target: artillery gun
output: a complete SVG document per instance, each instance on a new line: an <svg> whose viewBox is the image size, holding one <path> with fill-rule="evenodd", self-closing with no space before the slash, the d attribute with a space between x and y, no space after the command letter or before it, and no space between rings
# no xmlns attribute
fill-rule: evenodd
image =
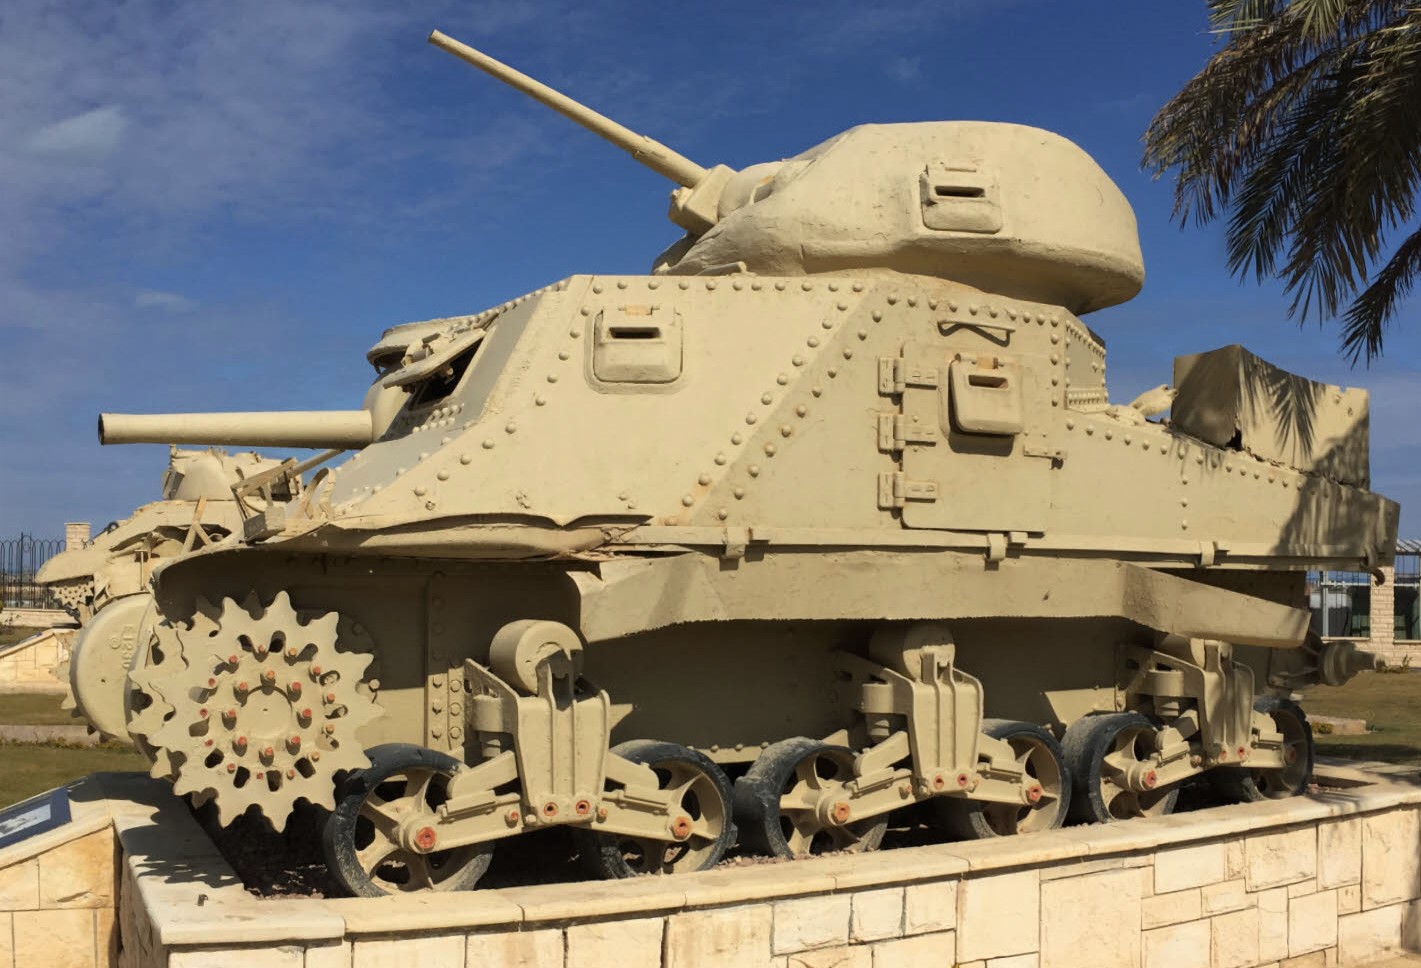
<svg viewBox="0 0 1421 968"><path fill-rule="evenodd" d="M219 449L184 450L172 445L162 480L161 499L138 508L128 518L113 522L83 546L51 557L38 571L37 582L49 588L80 625L65 672L71 687L64 706L105 737L126 738L127 674L141 631L150 622L153 599L148 583L155 568L166 560L214 545L241 531L244 519L259 512L264 520L273 519L302 496L302 474L340 454L335 447L304 461L272 459L253 452L229 453ZM367 354L378 375L361 413L361 433L341 432L327 413L303 421L285 413L279 425L259 424L257 433L229 432L215 435L236 445L246 441L271 446L317 441L344 446L358 445L390 419L389 391L379 385L385 369L399 362L406 341L452 320L431 320L394 326ZM137 418L124 429L133 442L208 441L211 429L197 424L166 428L156 436L146 432L150 425ZM392 339L400 350L391 358Z"/></svg>
<svg viewBox="0 0 1421 968"><path fill-rule="evenodd" d="M644 275L570 277L475 315L388 334L379 347L379 407L330 415L101 417L104 443L188 432L188 439L364 447L305 488L301 513L250 513L234 540L172 560L154 574L157 606L131 666L128 726L178 792L213 796L223 823L253 807L280 829L299 800L332 808L323 835L332 870L354 894L472 887L500 841L546 827L570 827L591 870L604 877L703 869L734 843L784 856L876 847L893 810L930 800L953 835L979 837L1170 812L1182 783L1204 774L1237 800L1295 795L1311 773L1312 734L1293 694L1371 666L1368 655L1308 637L1305 570L1378 568L1393 556L1397 505L1368 491L1366 392L1303 381L1233 347L1175 360L1173 385L1123 406L1107 398L1104 343L1079 317L1133 297L1144 280L1133 215L1121 192L1078 146L1045 131L1009 124L942 122L859 126L783 162L706 169L436 31L431 41L586 125L677 183L670 218L686 232Z"/></svg>

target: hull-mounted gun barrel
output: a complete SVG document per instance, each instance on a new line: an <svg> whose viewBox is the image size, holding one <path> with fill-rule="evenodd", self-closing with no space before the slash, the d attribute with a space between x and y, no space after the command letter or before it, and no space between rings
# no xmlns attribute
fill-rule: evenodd
<svg viewBox="0 0 1421 968"><path fill-rule="evenodd" d="M673 192L670 217L675 224L698 236L717 222L719 195L734 171L722 165L707 169L654 139L631 130L570 97L476 49L435 30L428 37L429 42L527 95L631 154L635 160L683 187Z"/></svg>
<svg viewBox="0 0 1421 968"><path fill-rule="evenodd" d="M363 448L374 440L371 412L365 410L340 411L199 413L146 415L101 413L97 424L100 444L152 443L333 449Z"/></svg>

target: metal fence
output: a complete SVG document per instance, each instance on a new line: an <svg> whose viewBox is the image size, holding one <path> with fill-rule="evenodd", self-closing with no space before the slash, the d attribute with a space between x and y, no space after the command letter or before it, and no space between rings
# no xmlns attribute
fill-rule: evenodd
<svg viewBox="0 0 1421 968"><path fill-rule="evenodd" d="M64 539L39 538L21 533L17 538L0 539L0 605L11 608L59 608L59 604L48 590L36 584L34 578L41 565L64 549Z"/></svg>
<svg viewBox="0 0 1421 968"><path fill-rule="evenodd" d="M1362 572L1310 572L1308 578L1313 630L1325 638L1338 637L1370 638L1372 577ZM1395 562L1393 592L1394 639L1398 641L1421 641L1421 541L1399 541Z"/></svg>

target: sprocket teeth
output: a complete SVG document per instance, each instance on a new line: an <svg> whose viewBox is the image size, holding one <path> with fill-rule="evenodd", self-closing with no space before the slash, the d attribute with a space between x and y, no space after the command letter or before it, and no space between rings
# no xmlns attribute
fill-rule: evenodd
<svg viewBox="0 0 1421 968"><path fill-rule="evenodd" d="M340 616L336 613L331 612L302 624L306 632L310 637L323 636L327 641L339 644L339 634Z"/></svg>
<svg viewBox="0 0 1421 968"><path fill-rule="evenodd" d="M226 624L228 610L226 606L229 603L245 612L248 618L256 620L262 616L264 610L259 597L255 591L250 591L240 604L231 599L224 599L223 622Z"/></svg>
<svg viewBox="0 0 1421 968"><path fill-rule="evenodd" d="M190 631L197 635L208 636L220 629L220 609L205 599L198 599L195 610L190 621Z"/></svg>
<svg viewBox="0 0 1421 968"><path fill-rule="evenodd" d="M370 651L352 652L341 648L339 637L343 616L332 611L295 611L286 592L279 592L265 609L253 592L239 606L233 598L222 598L220 608L201 602L190 627L166 627L159 648L160 662L131 674L132 685L149 698L149 706L130 716L131 731L143 730L155 758L154 775L163 770L174 779L174 792L210 795L216 802L220 821L227 825L255 804L279 831L299 798L333 808L335 774L370 763L355 737L361 726L383 714L362 684L362 674L374 659ZM262 696L262 712L252 719L247 703Z"/></svg>
<svg viewBox="0 0 1421 968"><path fill-rule="evenodd" d="M158 755L150 765L148 773L151 778L172 780L177 776L178 770L170 757L165 755Z"/></svg>
<svg viewBox="0 0 1421 968"><path fill-rule="evenodd" d="M173 783L173 792L180 796L190 794L202 795L205 791L209 791L214 795L218 792L202 780L204 778L195 778L190 775L190 771L180 771Z"/></svg>

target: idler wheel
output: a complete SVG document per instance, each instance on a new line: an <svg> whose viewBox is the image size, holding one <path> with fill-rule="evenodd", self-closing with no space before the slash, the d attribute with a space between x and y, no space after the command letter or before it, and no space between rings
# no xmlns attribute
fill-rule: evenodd
<svg viewBox="0 0 1421 968"><path fill-rule="evenodd" d="M1253 709L1269 715L1284 739L1283 753L1286 764L1282 769L1254 769L1222 767L1209 770L1205 775L1219 795L1236 802L1250 802L1268 799L1282 799L1302 794L1313 771L1315 747L1311 726L1303 710L1294 702L1288 699L1265 696L1256 698Z"/></svg>
<svg viewBox="0 0 1421 968"><path fill-rule="evenodd" d="M387 744L366 751L372 766L351 773L337 792L336 807L327 820L321 838L329 869L351 895L370 897L422 891L453 891L473 888L487 870L494 854L492 842L431 851L406 849L399 839L401 825L413 816L430 813L446 800L449 781L462 764L455 758L433 750L406 744ZM413 838L417 845L437 844L437 832L430 825L428 834L422 826Z"/></svg>
<svg viewBox="0 0 1421 968"><path fill-rule="evenodd" d="M858 820L853 819L851 805L846 801L834 804L826 817L819 809L822 791L833 784L853 779L853 751L802 736L778 742L766 748L735 786L735 815L744 847L758 853L787 858L799 857L830 851L862 852L878 848L887 829L887 814Z"/></svg>
<svg viewBox="0 0 1421 968"><path fill-rule="evenodd" d="M1150 774L1148 762L1156 747L1157 726L1138 712L1085 716L1068 727L1062 742L1066 765L1073 782L1069 811L1071 819L1082 822L1105 822L1148 816L1159 816L1173 812L1179 796L1179 784L1145 789L1136 789L1140 784L1130 780Z"/></svg>
<svg viewBox="0 0 1421 968"><path fill-rule="evenodd" d="M962 839L983 839L1058 828L1066 821L1071 798L1071 779L1061 746L1047 730L1037 724L999 719L983 720L983 732L1010 745L1023 772L1028 789L1039 788L1039 795L1020 805L946 797L935 798L933 802L943 827L953 835Z"/></svg>
<svg viewBox="0 0 1421 968"><path fill-rule="evenodd" d="M612 748L612 752L628 760L647 765L658 775L660 789L672 791L672 804L664 838L637 837L602 832L584 827L571 829L582 864L595 875L607 879L626 878L643 874L667 874L704 870L716 865L735 840L735 828L731 821L731 787L723 772L705 755L674 743L642 740L623 743Z"/></svg>

